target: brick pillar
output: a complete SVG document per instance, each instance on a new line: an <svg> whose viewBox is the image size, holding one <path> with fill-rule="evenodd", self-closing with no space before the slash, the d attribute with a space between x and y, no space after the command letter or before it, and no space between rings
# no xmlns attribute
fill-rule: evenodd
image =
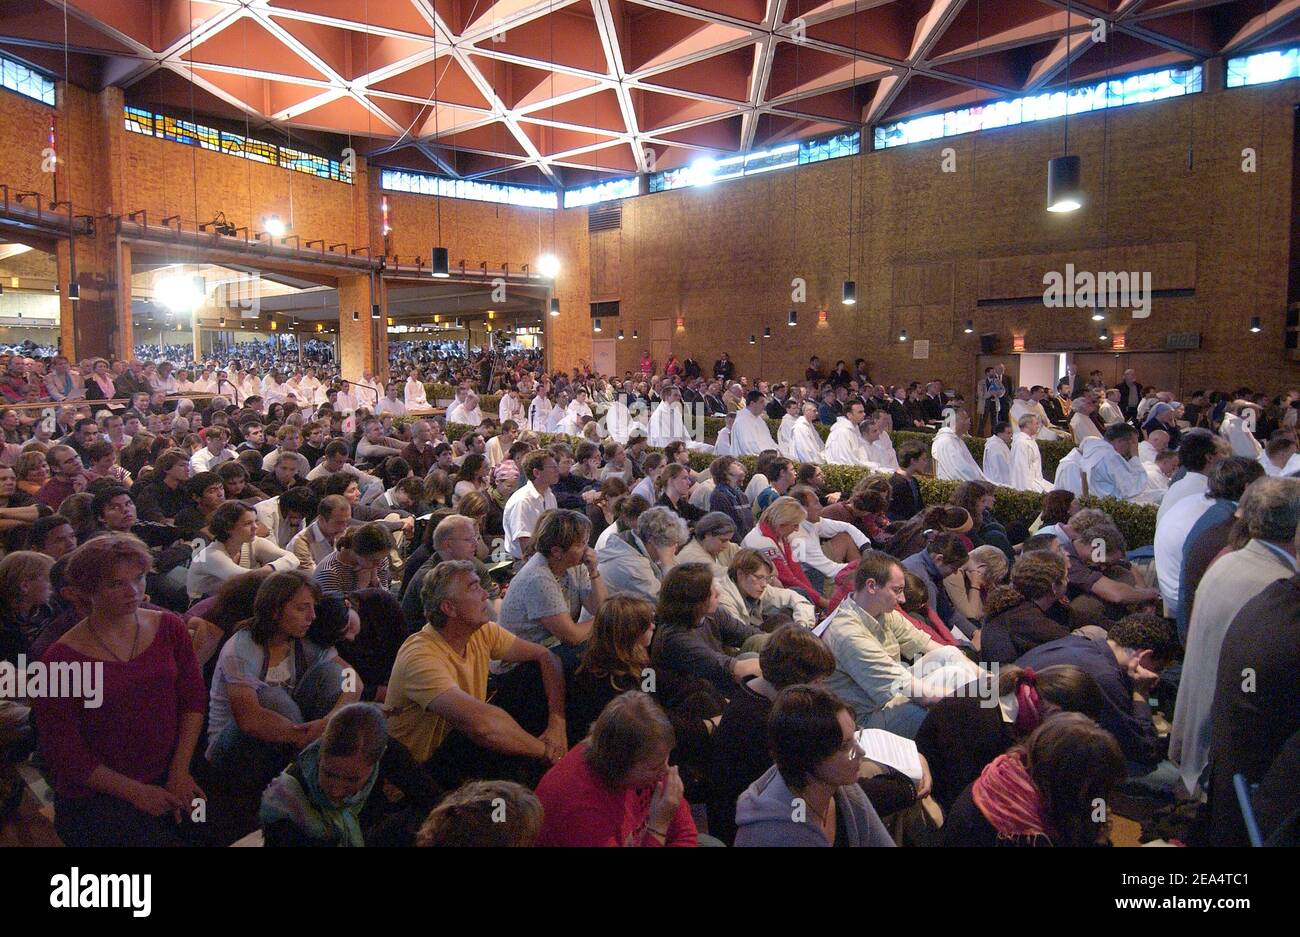
<svg viewBox="0 0 1300 937"><path fill-rule="evenodd" d="M342 378L351 381L359 381L365 371L371 371L381 382L387 378L386 291L383 287L382 280L378 280L373 302L379 302L380 318L376 320L371 317L372 298L370 277L366 275L339 278L338 282L340 363ZM358 315L354 321L353 312Z"/></svg>

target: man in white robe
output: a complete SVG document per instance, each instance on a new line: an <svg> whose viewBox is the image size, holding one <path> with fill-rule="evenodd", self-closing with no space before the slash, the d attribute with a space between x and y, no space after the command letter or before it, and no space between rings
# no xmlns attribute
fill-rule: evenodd
<svg viewBox="0 0 1300 937"><path fill-rule="evenodd" d="M551 433L557 432L560 422L566 417L569 400L567 392L560 390L554 404L549 411L544 432Z"/></svg>
<svg viewBox="0 0 1300 937"><path fill-rule="evenodd" d="M1054 487L1043 475L1042 470L1041 452L1036 441L1038 417L1030 412L1022 417L1019 423L1019 432L1013 436L1010 451L1010 475L1007 484L1011 487L1020 490L1046 493Z"/></svg>
<svg viewBox="0 0 1300 937"><path fill-rule="evenodd" d="M866 467L873 470L881 470L869 457L860 427L865 418L865 409L861 402L856 400L848 403L842 415L838 417L831 429L822 452L826 463Z"/></svg>
<svg viewBox="0 0 1300 937"><path fill-rule="evenodd" d="M1076 445L1081 445L1084 439L1091 437L1099 438L1103 435L1091 418L1091 414L1097 411L1096 405L1091 397L1080 397L1072 401L1072 413L1069 424Z"/></svg>
<svg viewBox="0 0 1300 937"><path fill-rule="evenodd" d="M525 420L525 412L517 389L509 388L501 397L498 409L498 415L499 421L512 420L521 425Z"/></svg>
<svg viewBox="0 0 1300 937"><path fill-rule="evenodd" d="M998 485L1008 486L1011 482L1011 450L1010 445L1013 434L1012 424L1005 422L1000 422L995 425L995 433L986 439L982 463L983 471L988 480Z"/></svg>
<svg viewBox="0 0 1300 937"><path fill-rule="evenodd" d="M1300 470L1300 454L1298 454L1295 442L1290 439L1275 434L1265 448L1265 452L1261 454L1258 460L1263 467L1266 475L1273 477L1286 476Z"/></svg>
<svg viewBox="0 0 1300 937"><path fill-rule="evenodd" d="M588 421L594 419L594 415L589 404L587 391L579 389L576 393L574 399L568 404L567 411L572 415L580 427Z"/></svg>
<svg viewBox="0 0 1300 937"><path fill-rule="evenodd" d="M1036 439L1043 441L1053 441L1059 438L1058 434L1051 426L1050 420L1042 404L1042 400L1047 394L1046 388L1036 386L1027 390L1022 398L1018 392L1016 399L1012 402L1009 419L1012 424L1018 426L1021 418L1027 414L1036 415L1039 419L1039 429Z"/></svg>
<svg viewBox="0 0 1300 937"><path fill-rule="evenodd" d="M551 401L540 390L533 398L528 409L528 425L531 431L539 433L546 432L552 407Z"/></svg>
<svg viewBox="0 0 1300 937"><path fill-rule="evenodd" d="M1112 497L1120 500L1135 501L1148 492L1147 474L1136 454L1136 432L1127 424L1118 424L1108 428L1105 438L1088 437L1080 447L1090 495L1097 497ZM1163 493L1150 492L1149 496L1155 498L1144 503L1155 503Z"/></svg>
<svg viewBox="0 0 1300 937"><path fill-rule="evenodd" d="M1169 433L1163 429L1153 429L1147 433L1147 438L1140 443L1138 449L1139 459L1145 464L1154 464L1159 454L1169 448L1170 438Z"/></svg>
<svg viewBox="0 0 1300 937"><path fill-rule="evenodd" d="M871 427L863 430L864 441L868 457L872 463L887 471L897 471L899 467L896 451L889 433L893 426L892 418L887 410L877 410L869 419Z"/></svg>
<svg viewBox="0 0 1300 937"><path fill-rule="evenodd" d="M795 457L791 453L791 439L795 425L798 419L800 407L797 401L788 397L783 403L783 413L779 427L777 437L778 448L784 457L792 459Z"/></svg>
<svg viewBox="0 0 1300 937"><path fill-rule="evenodd" d="M800 463L822 464L826 461L823 453L824 443L817 429L817 405L805 402L802 406L802 414L793 425L790 442L790 452L782 452L786 457Z"/></svg>
<svg viewBox="0 0 1300 937"><path fill-rule="evenodd" d="M714 450L717 455L735 455L733 440L733 432L736 415L734 412L725 414L725 425L719 432L714 444Z"/></svg>
<svg viewBox="0 0 1300 937"><path fill-rule="evenodd" d="M746 395L744 407L737 411L731 435L732 454L737 455L756 455L765 450L774 450L778 448L766 421L764 396L759 390L752 390Z"/></svg>
<svg viewBox="0 0 1300 937"><path fill-rule="evenodd" d="M1119 403L1119 389L1112 389L1107 391L1099 406L1099 414L1107 427L1124 421L1123 413Z"/></svg>
<svg viewBox="0 0 1300 937"><path fill-rule="evenodd" d="M471 392L466 395L464 402L453 416L449 409L447 421L451 423L465 424L474 427L480 426L484 418L479 406L479 398L477 394Z"/></svg>
<svg viewBox="0 0 1300 937"><path fill-rule="evenodd" d="M1263 447L1258 441L1253 432L1258 410L1254 404L1241 400L1235 400L1227 407L1220 426L1220 435L1230 443L1233 455L1254 459L1258 459L1263 452Z"/></svg>
<svg viewBox="0 0 1300 937"><path fill-rule="evenodd" d="M936 432L931 448L931 454L937 478L944 480L969 481L988 481L970 451L964 438L969 429L970 421L969 415L962 409L950 411L947 423Z"/></svg>

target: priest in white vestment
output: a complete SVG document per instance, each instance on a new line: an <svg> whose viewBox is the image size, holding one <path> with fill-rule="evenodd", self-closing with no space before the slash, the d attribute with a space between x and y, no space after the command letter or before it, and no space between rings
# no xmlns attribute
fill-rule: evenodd
<svg viewBox="0 0 1300 937"><path fill-rule="evenodd" d="M732 455L756 455L765 450L774 450L778 448L766 421L764 396L759 390L751 390L746 396L746 405L737 412L731 436Z"/></svg>
<svg viewBox="0 0 1300 937"><path fill-rule="evenodd" d="M971 453L964 438L969 429L970 417L963 409L950 410L946 423L936 433L931 448L931 454L937 478L944 480L967 481L984 481L988 480Z"/></svg>
<svg viewBox="0 0 1300 937"><path fill-rule="evenodd" d="M817 427L818 408L815 404L806 403L802 404L802 414L795 422L792 429L790 441L790 452L782 452L786 457L800 463L822 464L826 462L823 451L824 444Z"/></svg>
<svg viewBox="0 0 1300 937"><path fill-rule="evenodd" d="M1052 490L1053 485L1043 476L1041 454L1037 443L1038 417L1031 413L1023 416L1019 422L1019 431L1013 436L1010 448L1010 470L1008 486L1020 490L1045 493Z"/></svg>
<svg viewBox="0 0 1300 937"><path fill-rule="evenodd" d="M998 485L1009 486L1011 478L1011 450L1010 445L1013 434L1012 426L1005 424L997 424L1003 427L1002 432L994 434L986 438L982 462L983 473L989 481Z"/></svg>
<svg viewBox="0 0 1300 937"><path fill-rule="evenodd" d="M865 417L865 410L860 401L852 401L846 404L844 414L839 416L831 429L822 452L827 463L865 467L875 470L880 468L870 460L860 427Z"/></svg>

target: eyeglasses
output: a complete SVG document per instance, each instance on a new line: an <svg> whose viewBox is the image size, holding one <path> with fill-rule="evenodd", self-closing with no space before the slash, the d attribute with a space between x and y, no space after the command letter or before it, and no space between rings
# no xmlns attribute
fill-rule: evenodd
<svg viewBox="0 0 1300 937"><path fill-rule="evenodd" d="M852 761L857 761L864 757L865 753L859 744L855 733L840 747L839 752L845 755Z"/></svg>

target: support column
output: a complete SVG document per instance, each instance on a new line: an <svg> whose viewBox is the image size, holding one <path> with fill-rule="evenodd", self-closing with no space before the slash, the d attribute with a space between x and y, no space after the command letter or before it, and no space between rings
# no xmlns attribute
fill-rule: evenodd
<svg viewBox="0 0 1300 937"><path fill-rule="evenodd" d="M115 244L114 270L115 274L115 286L113 311L116 327L114 345L113 349L120 357L130 359L134 347L132 296L132 251L130 245L119 240Z"/></svg>
<svg viewBox="0 0 1300 937"><path fill-rule="evenodd" d="M387 379L386 291L380 279L373 301L379 304L380 319L373 319L371 313L372 297L370 276L365 275L343 277L338 280L340 367L342 378L351 381L360 381L365 372L372 372L380 381Z"/></svg>

